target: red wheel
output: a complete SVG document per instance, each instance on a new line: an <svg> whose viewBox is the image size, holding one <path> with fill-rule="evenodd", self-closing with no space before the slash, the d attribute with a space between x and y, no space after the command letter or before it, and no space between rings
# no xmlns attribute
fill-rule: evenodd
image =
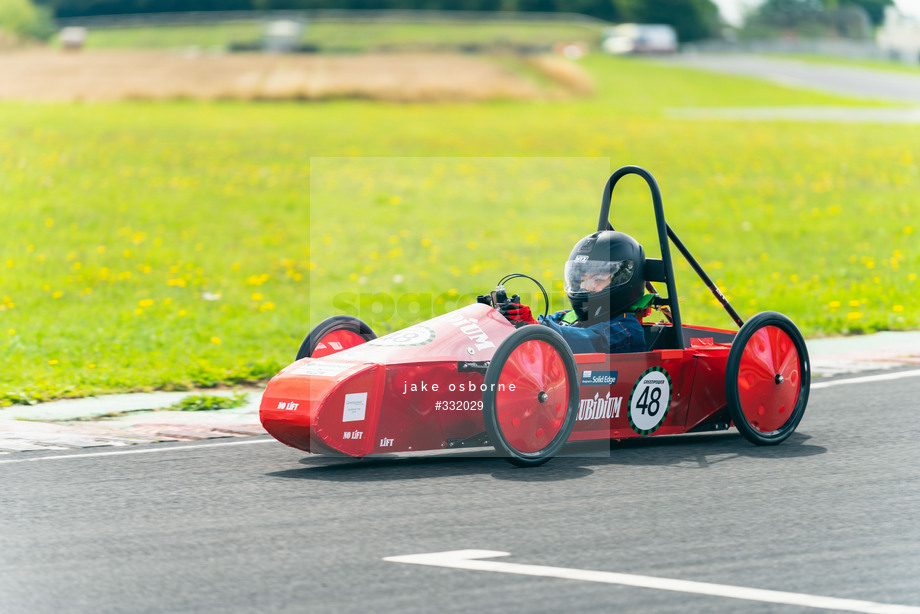
<svg viewBox="0 0 920 614"><path fill-rule="evenodd" d="M307 357L320 357L336 353L345 349L356 346L376 338L376 335L368 325L359 319L351 316L337 315L326 319L316 325L304 339L298 351L296 359Z"/></svg>
<svg viewBox="0 0 920 614"><path fill-rule="evenodd" d="M804 413L810 389L810 365L804 340L792 321L779 313L765 312L756 315L744 324L732 344L726 371L726 396L733 421L745 438L758 445L778 444L794 432Z"/></svg>
<svg viewBox="0 0 920 614"><path fill-rule="evenodd" d="M542 464L554 456L566 442L574 426L579 398L574 357L566 343L559 334L543 326L525 326L506 338L496 351L485 377L486 389L483 394L484 421L490 442L512 463L521 466L532 466Z"/></svg>

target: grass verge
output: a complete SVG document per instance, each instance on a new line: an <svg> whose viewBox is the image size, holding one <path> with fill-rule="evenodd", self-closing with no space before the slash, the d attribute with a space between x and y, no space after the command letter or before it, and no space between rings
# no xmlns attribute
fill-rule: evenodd
<svg viewBox="0 0 920 614"><path fill-rule="evenodd" d="M514 165L513 159L602 157L614 168L629 163L648 167L660 182L670 223L746 318L762 309L784 311L810 336L920 327L917 235L920 141L905 127L851 124L693 122L663 119L663 107L853 104L845 99L626 59L593 57L582 64L595 78L598 94L592 99L477 104L399 105L352 101L325 103L200 103L0 104L0 344L5 360L0 389L0 405L119 391L216 386L265 380L289 362L310 326L333 312L339 292L461 294L487 289L512 268L546 280L557 279L573 242L594 228L605 172L589 177L570 173L570 165ZM648 193L638 181L625 181L615 196L613 224L651 244ZM685 265L677 266L685 322L729 327L730 323ZM311 176L311 158L372 158L357 175L341 164L319 178ZM412 322L410 314L368 317L379 334ZM464 158L509 158L513 162L477 176ZM310 201L311 184L321 178L325 206L317 210ZM395 155L421 161L403 166L384 164ZM456 159L439 167L426 158ZM439 234L420 235L424 227L440 228Z"/></svg>

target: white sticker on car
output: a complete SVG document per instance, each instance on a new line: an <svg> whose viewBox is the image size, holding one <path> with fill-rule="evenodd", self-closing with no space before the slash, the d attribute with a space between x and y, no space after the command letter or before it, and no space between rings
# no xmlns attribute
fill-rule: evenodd
<svg viewBox="0 0 920 614"><path fill-rule="evenodd" d="M421 325L416 325L372 340L367 344L378 346L410 346L425 345L431 343L435 338L435 331L427 326Z"/></svg>
<svg viewBox="0 0 920 614"><path fill-rule="evenodd" d="M303 375L307 375L325 377L333 377L338 375L346 370L355 366L355 363L342 363L321 361L317 360L298 366L291 370L290 374Z"/></svg>
<svg viewBox="0 0 920 614"><path fill-rule="evenodd" d="M365 419L367 398L368 394L366 391L361 393L353 393L345 395L343 414L343 422L361 421Z"/></svg>

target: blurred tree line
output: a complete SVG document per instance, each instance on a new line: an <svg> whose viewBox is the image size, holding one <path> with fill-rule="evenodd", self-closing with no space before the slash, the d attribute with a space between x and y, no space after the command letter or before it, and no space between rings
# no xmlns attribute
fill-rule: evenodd
<svg viewBox="0 0 920 614"><path fill-rule="evenodd" d="M42 4L48 6L57 17L71 17L118 14L201 11L341 9L375 10L398 9L409 10L567 12L584 14L612 22L666 23L674 26L681 41L692 41L717 35L721 26L718 9L711 0L37 0Z"/></svg>
<svg viewBox="0 0 920 614"><path fill-rule="evenodd" d="M6 42L15 43L22 39L42 39L50 36L54 29L51 17L51 10L47 7L36 6L29 0L0 0L0 48Z"/></svg>
<svg viewBox="0 0 920 614"><path fill-rule="evenodd" d="M753 39L771 38L779 36L832 37L863 39L871 38L873 27L880 25L883 20L885 7L893 5L893 0L766 0L747 17L741 34L744 38Z"/></svg>

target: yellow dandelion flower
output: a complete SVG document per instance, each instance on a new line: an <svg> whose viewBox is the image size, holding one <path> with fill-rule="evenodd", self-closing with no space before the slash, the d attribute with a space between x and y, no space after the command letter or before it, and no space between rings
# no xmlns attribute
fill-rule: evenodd
<svg viewBox="0 0 920 614"><path fill-rule="evenodd" d="M59 361L55 359L53 359L48 361L48 364L53 366L59 364Z"/></svg>
<svg viewBox="0 0 920 614"><path fill-rule="evenodd" d="M910 235L913 234L914 230L915 229L911 226L907 226L904 228L904 232L906 235Z"/></svg>
<svg viewBox="0 0 920 614"><path fill-rule="evenodd" d="M102 245L98 246L96 251L100 254L104 254L106 251L106 246Z"/></svg>
<svg viewBox="0 0 920 614"><path fill-rule="evenodd" d="M894 312L899 313L903 312L905 310L904 309L903 305L894 305L892 309L893 309Z"/></svg>
<svg viewBox="0 0 920 614"><path fill-rule="evenodd" d="M54 225L54 221L53 218L47 218L45 221L46 228L47 227L51 227Z"/></svg>
<svg viewBox="0 0 920 614"><path fill-rule="evenodd" d="M53 291L52 298L54 299L58 299L62 297L63 296L63 292L59 291L55 291L54 293Z"/></svg>
<svg viewBox="0 0 920 614"><path fill-rule="evenodd" d="M395 205L399 205L401 202L401 198L398 196L394 196L390 198L390 204Z"/></svg>
<svg viewBox="0 0 920 614"><path fill-rule="evenodd" d="M850 300L848 304L852 307L856 307L860 305L860 301L855 299L851 300Z"/></svg>
<svg viewBox="0 0 920 614"><path fill-rule="evenodd" d="M832 301L829 303L829 307L833 308L837 308L841 306L841 302L839 301Z"/></svg>
<svg viewBox="0 0 920 614"><path fill-rule="evenodd" d="M149 307L153 305L155 300L147 298L149 299L143 299L139 301L139 306L142 307Z"/></svg>
<svg viewBox="0 0 920 614"><path fill-rule="evenodd" d="M849 312L847 315L847 319L850 320L857 320L861 318L862 314L859 312Z"/></svg>
<svg viewBox="0 0 920 614"><path fill-rule="evenodd" d="M212 336L210 340L213 344L217 345L221 344L221 340L219 337L213 336Z"/></svg>
<svg viewBox="0 0 920 614"><path fill-rule="evenodd" d="M16 335L17 333L16 329L11 328L8 332L9 335Z"/></svg>
<svg viewBox="0 0 920 614"><path fill-rule="evenodd" d="M253 293L251 297L252 301L262 301L264 296L260 293Z"/></svg>
<svg viewBox="0 0 920 614"><path fill-rule="evenodd" d="M270 301L266 301L266 302L259 306L259 311L262 312L273 310L275 308L275 304L274 303Z"/></svg>
<svg viewBox="0 0 920 614"><path fill-rule="evenodd" d="M430 247L432 243L430 239L427 238L423 238L420 243L422 247Z"/></svg>
<svg viewBox="0 0 920 614"><path fill-rule="evenodd" d="M187 311L184 309L182 309L177 312L177 314L178 316L183 317L183 316L187 315Z"/></svg>

